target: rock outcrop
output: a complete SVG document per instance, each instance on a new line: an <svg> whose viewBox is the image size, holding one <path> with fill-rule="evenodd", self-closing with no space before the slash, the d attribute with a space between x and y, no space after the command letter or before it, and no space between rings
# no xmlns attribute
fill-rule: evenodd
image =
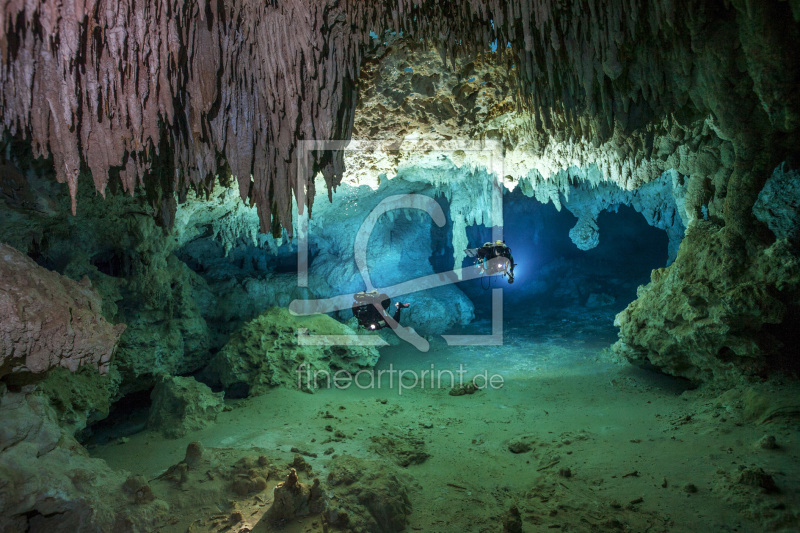
<svg viewBox="0 0 800 533"><path fill-rule="evenodd" d="M224 407L223 393L213 393L209 387L191 377L166 377L157 384L151 394L152 403L147 423L148 429L159 431L168 438L180 438L190 431L202 429L214 421Z"/></svg>
<svg viewBox="0 0 800 533"><path fill-rule="evenodd" d="M365 460L346 455L342 455L331 462L328 469L328 485L333 488L337 498L330 502L326 517L329 524L346 531L393 532L404 531L408 523L408 517L412 510L406 481L390 466L382 462Z"/></svg>
<svg viewBox="0 0 800 533"><path fill-rule="evenodd" d="M339 369L355 374L361 369L373 367L378 362L379 352L373 347L328 345L324 338L314 339L308 335L324 336L329 335L338 337L356 335L350 328L325 315L295 316L284 308L272 308L246 324L231 336L230 340L210 363L205 372L208 379L217 379L226 390L244 388L251 394L259 394L269 387L281 385L311 392L322 386L331 386L333 373Z"/></svg>
<svg viewBox="0 0 800 533"><path fill-rule="evenodd" d="M777 239L787 239L796 245L800 244L800 171L796 169L786 169L784 165L780 165L766 182L753 207L753 213L756 218L768 226Z"/></svg>
<svg viewBox="0 0 800 533"><path fill-rule="evenodd" d="M797 301L800 284L800 264L791 244L783 238L767 248L753 250L750 256L741 243L737 246L730 244L732 229L706 221L699 221L690 226L677 259L669 268L653 270L650 284L639 288L637 300L616 317L620 340L613 346L616 352L639 364L648 363L670 374L688 378L697 383L712 381L729 384L744 375L761 375L785 361L783 353L792 351L784 342L786 335L791 335L791 327L779 328L774 326L791 320L789 303Z"/></svg>
<svg viewBox="0 0 800 533"><path fill-rule="evenodd" d="M593 186L582 180L568 189L562 202L565 208L577 217L578 221L570 233L570 238L580 250L587 250L598 246L600 238L597 219L601 211L614 211L621 205L629 205L642 214L649 225L662 229L667 233L669 241L668 256L669 263L673 262L677 256L679 247L690 219L684 209L684 196L686 192L682 177L675 171L666 172L659 178L631 191L625 190L613 184L606 182ZM580 172L572 173L579 178Z"/></svg>
<svg viewBox="0 0 800 533"><path fill-rule="evenodd" d="M110 323L125 323L126 329L120 336L110 368L118 374L118 389L110 390L112 401L127 393L153 388L158 375L187 374L197 370L207 362L211 348L220 348L225 341L212 333L205 317L215 317L215 299L204 280L174 255L179 243L155 224L145 198L110 193L106 199L95 197L88 182L78 187L82 210L73 218L69 213L69 200L60 196L52 180L38 179L27 184L27 193L37 198L42 207L37 209L22 209L8 202L0 202L0 240L14 247L40 265L76 282L86 284L88 279L97 298L96 313ZM30 160L30 155L18 150L19 162Z"/></svg>
<svg viewBox="0 0 800 533"><path fill-rule="evenodd" d="M74 372L82 365L93 365L102 373L106 372L120 337L125 328L123 324L112 325L103 317L101 299L87 278L79 283L39 266L28 257L8 245L0 244L0 344L0 377L12 373L41 374L54 367L64 367Z"/></svg>
<svg viewBox="0 0 800 533"><path fill-rule="evenodd" d="M64 368L54 368L49 370L44 378L37 385L37 389L48 398L61 426L72 435L89 436L83 431L92 424L104 419L109 415L110 409L118 394L121 376L113 365L108 373L101 375L91 367L83 367L76 372L71 372Z"/></svg>
<svg viewBox="0 0 800 533"><path fill-rule="evenodd" d="M4 385L0 385L0 417L3 421L0 431L0 531L85 531L98 532L126 530L131 531L149 531L165 518L168 508L163 501L149 499L132 508L123 494L126 473L112 471L103 460L89 458L81 446L59 426L56 415L45 396L28 390L17 393L6 391Z"/></svg>
<svg viewBox="0 0 800 533"><path fill-rule="evenodd" d="M275 487L273 504L267 511L261 521L267 523L283 522L294 518L321 513L327 505L327 497L320 485L319 479L315 478L311 484L306 484L299 482L296 471L292 468L284 481Z"/></svg>

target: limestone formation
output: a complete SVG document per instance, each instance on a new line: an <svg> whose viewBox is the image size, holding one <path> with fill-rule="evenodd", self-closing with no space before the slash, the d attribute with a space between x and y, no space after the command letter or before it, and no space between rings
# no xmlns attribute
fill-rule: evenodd
<svg viewBox="0 0 800 533"><path fill-rule="evenodd" d="M764 493L770 494L780 492L780 490L776 484L772 476L765 472L762 468L755 467L753 468L746 468L740 472L738 483L741 484L762 489Z"/></svg>
<svg viewBox="0 0 800 533"><path fill-rule="evenodd" d="M3 421L0 433L0 531L54 531L69 530L78 531L151 530L165 518L168 508L164 503L142 492L135 508L129 506L126 495L126 473L112 471L103 460L90 458L70 434L59 427L56 414L42 395L28 390L17 393L6 391L4 385L0 385L0 417ZM138 490L130 496L135 501Z"/></svg>
<svg viewBox="0 0 800 533"><path fill-rule="evenodd" d="M787 239L793 243L800 244L800 172L796 169L786 169L785 164L775 169L772 175L767 181L759 194L758 199L753 207L753 213L757 219L766 224L773 233L776 239Z"/></svg>
<svg viewBox="0 0 800 533"><path fill-rule="evenodd" d="M284 467L270 464L265 450L257 447L237 448L216 448L204 447L198 442L192 442L187 447L184 459L168 468L161 474L147 483L153 495L169 503L170 514L167 529L181 531L191 530L198 531L218 530L222 528L240 531L254 529L255 523L267 509L264 505L268 498L268 480L284 475ZM143 489L142 497L147 498L147 489L135 478L129 478L126 484L126 495L134 509L143 505L136 502L134 489Z"/></svg>
<svg viewBox="0 0 800 533"><path fill-rule="evenodd" d="M158 383L151 394L152 403L147 423L148 428L154 430L162 432L167 438L178 438L183 436L189 431L202 429L215 420L217 416L224 409L223 393L213 393L209 387L191 377L176 377L166 377Z"/></svg>
<svg viewBox="0 0 800 533"><path fill-rule="evenodd" d="M486 51L475 57L461 59L445 68L434 55L406 39L390 40L376 52L380 61L368 63L360 81L362 90L356 112L354 137L359 140L345 155L347 171L343 182L376 187L375 182L396 177L428 181L439 187L450 203L453 232L454 265L460 266L466 241L466 226L492 221L490 180L500 178L505 189L519 188L542 203L552 202L558 209L572 202L578 220L572 237L585 250L597 245L596 213L619 203L634 205L652 225L668 231L670 239L670 262L675 258L685 225L698 218L723 218L723 200L708 193L719 188L721 197L734 163L732 142L719 136L719 125L713 117L698 117L684 123L671 117L632 129L615 121L611 129L587 115L583 130L560 119L547 126L535 123L526 107L516 104L513 97L514 78L518 73L503 62L498 54ZM473 86L470 99L462 100L464 86ZM413 88L420 83L434 89L421 93ZM661 183L639 193L643 185L654 181ZM693 188L687 204L685 198L690 182ZM365 142L375 139L378 131L383 142Z"/></svg>
<svg viewBox="0 0 800 533"><path fill-rule="evenodd" d="M451 182L444 178L439 187L430 180L443 178L439 173L426 174L426 168L414 167L400 177L372 187L349 182L341 184L331 203L318 203L309 224L308 239L316 253L309 267L309 288L322 297L338 296L344 292L355 292L366 289L366 278L376 289L409 282L413 292L397 295L392 299L412 304L401 315L401 325L412 327L422 335L441 334L455 325L467 325L474 317L473 305L457 287L450 284L423 291L424 285L414 280L435 274L430 259L434 232L448 233L447 226L440 228L425 208L433 204L420 199L431 200L437 196L458 195L463 198L474 192L476 187L483 191L482 175L478 173L457 177L452 174L446 175L455 179ZM398 198L420 200L420 208L402 208L392 209L381 215L366 240L359 236L367 219L384 203ZM356 252L366 255L366 269L360 271L356 260ZM350 318L350 299L341 318ZM449 214L455 213L452 201Z"/></svg>
<svg viewBox="0 0 800 533"><path fill-rule="evenodd" d="M436 187L454 177L449 197L453 224L454 264L460 267L468 224L490 222L486 190L493 178L560 207L574 174L596 166L591 186L608 180L629 191L674 170L682 190L675 203L684 227L703 220L725 228L725 262L735 261L744 253L755 262L770 255L752 209L770 174L796 151L800 118L797 88L800 70L794 58L800 12L796 2L691 0L685 3L630 1L479 0L459 3L280 1L254 7L244 2L198 2L178 8L160 1L111 3L101 0L60 8L50 2L8 2L0 12L0 107L9 142L4 160L25 171L5 171L3 194L16 207L48 212L48 205L27 187L47 164L16 158L17 148L29 141L35 155L52 154L56 179L68 183L74 209L81 167L88 168L97 191L143 189L144 211L124 214L130 221L157 214L168 227L174 222L176 202L186 200L189 190L208 194L214 182L238 183L239 195L255 204L261 230L292 235L293 192L313 197L319 170L331 195L349 163L355 185L366 172L390 179L393 174L438 173ZM146 365L155 359L166 373L195 371L208 353L226 341L227 325L211 333L203 310L214 309L214 296L170 257L171 247L149 230L137 241L159 245L127 255L131 242L90 257L113 273L118 267L136 273L130 286L103 279L104 307L113 311L121 301L142 297L147 307L120 342L120 368L123 374L143 377L129 388L153 385ZM345 162L342 151L304 151L300 141L346 139L384 137L387 154L360 153ZM456 139L495 141L495 150L451 149L445 154L419 152L404 160L400 141L429 142ZM597 240L591 213L583 214L573 236L584 247ZM45 232L25 232L26 251L46 246ZM676 291L702 291L718 274L711 273ZM656 225L663 222L657 209L641 211ZM68 266L72 278L87 268L78 261ZM791 307L790 291L783 290L777 299ZM670 236L673 259L679 233ZM229 231L223 223L212 225L212 231ZM166 346L146 334L155 330ZM131 232L148 228L132 222ZM63 232L67 221L52 225ZM755 322L770 323L772 314Z"/></svg>
<svg viewBox="0 0 800 533"><path fill-rule="evenodd" d="M527 435L521 435L513 438L509 441L507 447L510 452L517 454L529 452L536 444L536 440L533 436Z"/></svg>
<svg viewBox="0 0 800 533"><path fill-rule="evenodd" d="M295 469L291 469L285 481L275 486L273 504L267 511L262 519L265 523L280 523L298 517L321 513L327 505L327 497L320 485L319 479L315 478L311 484L299 482Z"/></svg>
<svg viewBox="0 0 800 533"><path fill-rule="evenodd" d="M429 252L447 250L460 268L469 225L498 225L493 191L518 188L529 197L568 209L579 219L570 236L583 251L598 244L598 213L626 204L670 235L669 267L658 269L616 321L620 331L614 350L630 361L701 383L730 384L780 371L800 371L795 356L800 296L800 189L796 155L800 140L800 0L472 0L465 2L394 0L227 0L88 0L76 2L9 0L0 5L0 125L0 310L0 530L152 530L162 526L166 508L157 491L188 484L208 489L207 501L228 506L230 494L249 498L266 489L270 473L266 457L223 464L227 451L204 452L199 444L153 484L88 458L72 435L106 415L112 402L127 393L155 386L150 426L174 437L201 427L222 409L222 397L186 375L198 371L236 397L282 385L312 391L338 369L355 372L378 362L376 349L335 344L354 332L326 315L298 317L271 307L408 281L409 272L432 274ZM337 496L326 510L321 485L300 483L294 470L277 491L270 520L323 512L323 526L356 531L402 531L411 509L407 486L391 465L341 456L333 460L328 479ZM395 193L428 195L449 208L444 238L427 215L411 209L385 216L368 253L372 282L355 266L355 233L377 203ZM471 321L475 308L457 288L449 286L412 296L404 321L426 335ZM500 500L505 530L521 530L523 518L568 515L564 528L587 516L563 480L528 492L522 508ZM771 393L743 393L744 421L762 423L797 413L795 398L775 403ZM557 288L590 308L610 306L611 298L597 287L578 288L562 262L552 262L536 281L564 279ZM375 448L405 466L426 460L422 439L374 437ZM767 464L736 472L732 482L739 491L778 490ZM308 287L294 286L297 227L311 238ZM314 141L353 141L348 152L321 149ZM225 528L244 521L241 511L225 507ZM309 228L295 223L314 206ZM184 518L196 502L173 506ZM337 338L320 344L304 332ZM626 528L617 518L597 527ZM325 187L330 203L313 197Z"/></svg>
<svg viewBox="0 0 800 533"><path fill-rule="evenodd" d="M786 362L781 355L787 348L781 338L789 331L770 327L790 318L786 302L794 300L800 281L800 264L787 239L778 240L768 248L747 252L731 235L733 231L730 227L720 227L709 221L697 221L691 227L674 264L668 268L654 270L650 284L639 288L638 298L617 316L615 324L620 328L620 338L614 349L636 363L649 363L672 375L682 376L697 382L712 381L731 382L743 375L759 375Z"/></svg>
<svg viewBox="0 0 800 533"><path fill-rule="evenodd" d="M406 482L391 466L381 462L365 460L343 454L332 461L329 467L328 484L337 496L331 503L325 515L329 524L346 531L389 532L399 532L405 530L412 509Z"/></svg>
<svg viewBox="0 0 800 533"><path fill-rule="evenodd" d="M93 365L102 373L106 372L121 334L125 328L124 324L111 325L101 313L101 300L86 278L80 284L39 266L32 260L8 245L0 244L0 343L0 377L12 373L41 374L54 367L64 367L74 372L82 365Z"/></svg>
<svg viewBox="0 0 800 533"><path fill-rule="evenodd" d="M216 377L226 389L238 384L246 384L250 394L259 394L272 386L281 385L312 392L318 388L333 386L333 374L340 369L353 375L361 369L373 367L379 358L378 352L374 347L351 345L337 345L344 337L353 336L354 332L348 327L325 315L295 316L283 308L272 308L246 324L231 336L230 342L212 359L206 372L209 377ZM334 336L327 342L325 336Z"/></svg>
<svg viewBox="0 0 800 533"><path fill-rule="evenodd" d="M106 418L109 414L111 406L119 391L121 376L113 365L108 373L101 375L92 367L83 367L74 373L64 368L54 368L49 370L42 381L37 384L37 388L48 398L52 407L57 414L60 425L72 435L88 436L92 430L86 427Z"/></svg>
<svg viewBox="0 0 800 533"><path fill-rule="evenodd" d="M521 101L532 111L535 129L572 129L574 137L602 143L618 127L628 133L672 114L696 119L712 112L719 121L721 131L737 145L737 157L746 162L735 182L751 180L752 162L759 168L778 161L755 161L753 149L765 132L794 132L800 120L795 89L799 68L783 61L796 42L798 8L795 2L716 2L696 0L685 4L616 0L611 2L530 0L416 4L408 0L346 4L284 0L255 7L245 2L198 2L180 8L154 0L143 5L99 0L60 9L50 2L8 2L0 13L3 125L14 134L29 134L37 156L52 153L59 181L67 183L74 203L81 163L87 164L99 192L104 193L111 168L117 169L125 191L144 184L154 205L168 224L175 209L171 191L183 192L192 187L209 189L216 173L236 176L242 196L257 202L263 230L273 229L272 214L288 229L291 225L291 198L299 172L321 169L329 185L337 185L342 173L341 153L308 155L300 169L294 153L299 140L350 138L360 63L374 34L379 45L385 29L437 44L447 64L495 45L515 72ZM417 79L413 89L425 95L433 90L426 79ZM474 97L478 87L466 86L461 92L462 100ZM652 136L643 135L645 153L653 151ZM746 184L734 196L756 193ZM628 166L638 166L636 156L625 159ZM138 46L122 46L133 35ZM742 222L740 209L729 215Z"/></svg>
<svg viewBox="0 0 800 533"><path fill-rule="evenodd" d="M689 220L684 208L685 189L683 180L676 171L666 172L659 178L649 182L632 191L627 191L613 184L603 183L591 187L589 180L581 181L579 185L570 186L565 195L564 206L578 218L578 222L570 232L570 237L579 249L586 250L597 247L600 237L596 219L602 211L614 211L621 205L629 205L642 214L650 225L665 230L669 239L669 264L675 260Z"/></svg>
<svg viewBox="0 0 800 533"><path fill-rule="evenodd" d="M111 402L124 394L153 387L159 374L186 374L197 370L207 362L209 349L220 347L226 341L213 334L205 318L216 317L215 299L204 280L173 254L179 243L155 225L143 196L108 195L105 200L96 196L87 182L78 187L82 210L75 218L69 215L69 199L59 197L58 191L47 179L29 183L28 190L46 209L19 209L6 202L0 204L0 241L8 243L46 267L75 281L88 278L99 301L96 311L111 323L123 323L127 326L121 335L110 368L120 389L109 390ZM25 153L17 153L21 161L26 159ZM226 332L227 322L220 328Z"/></svg>

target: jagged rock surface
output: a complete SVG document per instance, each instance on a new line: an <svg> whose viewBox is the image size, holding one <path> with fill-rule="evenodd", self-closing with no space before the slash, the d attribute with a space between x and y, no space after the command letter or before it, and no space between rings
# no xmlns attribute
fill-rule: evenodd
<svg viewBox="0 0 800 533"><path fill-rule="evenodd" d="M73 280L88 279L99 298L97 309L109 322L126 324L111 365L112 371L119 372L119 389L111 391L113 399L130 392L151 388L160 374L186 374L197 370L207 362L210 349L222 347L226 340L211 330L205 318L215 318L215 298L204 280L173 254L179 243L155 224L144 198L115 194L103 199L94 195L88 182L78 187L82 210L76 217L69 216L69 201L59 195L51 179L32 179L24 188L25 195L37 199L36 209L22 208L7 200L0 204L0 241L8 243L46 267ZM21 151L15 154L20 167L29 158Z"/></svg>
<svg viewBox="0 0 800 533"><path fill-rule="evenodd" d="M57 415L59 423L70 435L88 436L86 427L109 416L111 406L117 397L122 377L116 368L112 363L109 373L100 376L94 368L84 367L75 372L71 372L64 368L54 368L49 370L43 380L37 384L37 388L48 398L53 409Z"/></svg>
<svg viewBox="0 0 800 533"><path fill-rule="evenodd" d="M346 455L342 455L332 461L329 467L328 483L333 489L337 497L326 512L328 523L345 531L390 532L405 531L412 508L406 483L393 467L382 462L365 460Z"/></svg>
<svg viewBox="0 0 800 533"><path fill-rule="evenodd" d="M766 183L753 207L753 212L756 218L767 225L777 239L787 239L796 244L800 243L800 170L786 170L784 165L780 165L773 173Z"/></svg>
<svg viewBox="0 0 800 533"><path fill-rule="evenodd" d="M175 6L156 0L139 5L98 0L60 9L49 2L8 2L0 12L3 125L13 133L29 134L37 154L52 153L59 181L67 182L74 200L82 161L91 169L96 188L104 192L110 168L118 169L126 191L144 183L168 223L175 206L170 191L209 186L216 173L236 175L242 195L257 202L263 231L272 227L271 216L276 210L284 227L291 227L291 191L296 190L297 158L293 157L298 139L349 139L360 63L372 33L390 28L416 39L438 41L451 64L457 57L487 49L493 41L515 67L523 101L534 113L533 127L573 132L575 138L603 142L618 130L631 133L672 114L697 119L711 113L718 119L723 136L737 145L744 181L752 180L750 165L763 169L781 160L770 153L756 155L755 147L771 144L763 134L795 132L800 121L796 87L800 68L786 62L797 39L800 8L796 2L691 1L679 6L671 2L573 0L568 2L533 0L414 4L411 0L342 4L321 0L309 3L289 0L254 6L246 2L206 2ZM309 156L331 185L338 183L342 170L340 153ZM641 135L644 144L627 151L626 166L639 166L637 152L652 153L654 136ZM756 194L765 177L741 188L741 195ZM418 82L414 88L426 94L430 86ZM742 209L728 215L741 222ZM122 46L133 35L137 46Z"/></svg>
<svg viewBox="0 0 800 533"><path fill-rule="evenodd" d="M216 379L227 389L245 384L251 394L257 394L272 386L281 385L313 392L317 387L313 377L319 371L318 386L325 386L326 379L339 369L354 373L363 368L371 368L378 362L379 354L375 347L359 346L331 346L303 341L307 334L344 336L355 335L350 328L325 315L295 316L284 308L273 308L246 324L231 336L230 340L211 362L205 372L209 379ZM298 372L302 364L302 373Z"/></svg>
<svg viewBox="0 0 800 533"><path fill-rule="evenodd" d="M87 278L80 283L41 267L25 255L5 244L0 244L0 343L0 377L13 372L41 374L54 367L65 367L74 372L82 365L94 365L102 373L106 372L120 337L125 328L124 324L111 325L102 314L101 299Z"/></svg>
<svg viewBox="0 0 800 533"><path fill-rule="evenodd" d="M262 519L262 523L281 523L292 519L322 512L327 505L327 497L320 485L319 479L315 478L311 484L299 483L296 470L292 468L285 481L275 486L273 504L267 511Z"/></svg>
<svg viewBox="0 0 800 533"><path fill-rule="evenodd" d="M222 330L226 324L229 332L271 307L286 307L295 300L323 299L367 289L366 279L358 269L355 256L358 251L367 255L367 276L374 286L380 288L434 274L430 259L433 235L447 232L447 226L440 230L427 213L420 209L396 209L383 214L370 234L367 242L356 243L360 228L375 207L395 195L420 194L432 198L438 195L456 197L466 203L473 186L483 186L481 174L444 182L440 188L431 185L421 173L406 180L398 179L376 186L376 190L348 182L341 184L331 202L318 201L305 238L311 257L307 270L307 286L301 287L297 275L298 243L257 234L257 210L242 204L233 189L218 189L207 201L190 194L186 203L178 207L174 229L175 237L180 245L177 255L205 279L214 295L213 322ZM455 324L467 324L474 316L472 303L455 287L445 286L397 296L394 301L410 302L411 307L403 311L401 323L425 335L443 333ZM346 319L351 317L349 299L338 317Z"/></svg>
<svg viewBox="0 0 800 533"><path fill-rule="evenodd" d="M621 205L629 205L642 214L649 225L665 230L669 239L668 262L672 263L675 259L688 222L688 216L683 209L685 190L682 177L674 171L664 173L661 178L650 182L632 191L627 191L607 182L602 183L595 187L588 185L592 181L578 181L579 185L570 187L561 203L579 219L576 225L570 232L570 237L579 249L586 250L596 247L600 238L597 219L601 211L615 211Z"/></svg>
<svg viewBox="0 0 800 533"><path fill-rule="evenodd" d="M799 3L693 0L680 4L634 0L554 2L535 0L413 4L409 1L347 4L285 0L255 7L243 2L173 5L88 2L61 10L48 2L7 2L0 13L2 121L12 135L28 135L37 154L51 153L58 180L67 182L74 200L81 164L89 168L96 188L103 192L109 175L118 174L126 192L144 184L148 201L169 226L176 201L190 188L209 189L215 175L237 178L241 195L256 202L262 230L291 227L292 191L297 191L297 140L349 138L361 57L377 50L390 39L368 37L389 27L409 39L438 42L449 68L463 74L469 61L475 61L476 80L443 77L437 82L432 71L409 72L408 88L425 98L380 93L394 103L382 113L417 112L428 105L447 122L449 101L492 124L465 130L474 138L497 139L506 150L512 185L524 167L531 195L556 201L564 186L548 179L559 170L596 161L605 178L632 189L672 168L686 177L685 211L690 224L701 219L730 228L723 247L732 262L745 249L752 260L762 257L765 244L754 228L753 204L772 170L797 148L800 118L799 65L793 59L798 33ZM305 159L310 174L321 169L330 190L342 174L341 153L316 154ZM482 106L480 91L489 89L508 103L518 94L516 113ZM15 176L2 192L22 205L33 204ZM484 217L460 200L454 202L460 226ZM503 84L484 78L490 62L506 63ZM483 65L478 57L496 39L499 56ZM195 338L200 329L189 323L170 336ZM453 166L473 165L466 155L453 153ZM121 47L123 39L145 44ZM591 238L590 219L582 224ZM154 280L157 290L168 280Z"/></svg>
<svg viewBox="0 0 800 533"><path fill-rule="evenodd" d="M734 248L727 243L732 229L701 220L691 226L676 261L669 268L653 270L651 283L639 288L636 300L617 316L615 324L620 328L619 339L613 349L635 363L649 363L670 374L688 378L697 383L711 381L732 383L743 375L761 375L774 368L796 368L796 362L791 361L791 348L781 340L793 327L788 302L797 302L800 279L800 263L787 239L778 240L770 248L753 250L751 257L741 244ZM775 327L786 321L785 327Z"/></svg>
<svg viewBox="0 0 800 533"><path fill-rule="evenodd" d="M156 385L151 395L152 402L147 423L148 429L159 431L168 438L180 438L190 431L202 429L214 421L224 407L223 393L213 393L209 387L191 377L166 377Z"/></svg>
<svg viewBox="0 0 800 533"><path fill-rule="evenodd" d="M59 426L56 415L43 395L29 391L15 393L6 391L4 386L0 386L0 416L3 422L0 432L0 531L90 531L94 532L119 531L151 531L166 515L168 508L161 500L150 501L141 506L131 507L123 496L123 484L126 478L126 473L112 471L103 460L89 458L85 451L72 437Z"/></svg>
<svg viewBox="0 0 800 533"><path fill-rule="evenodd" d="M695 117L682 122L671 116L632 129L615 120L610 127L587 115L580 129L561 119L538 126L527 110L512 98L516 70L503 63L494 51L455 61L450 71L438 62L435 55L404 39L390 41L378 51L379 62L366 64L360 82L362 89L356 113L354 135L368 150L355 143L345 156L347 171L343 182L376 187L375 182L412 173L439 186L449 198L453 223L454 265L460 266L466 241L466 226L491 221L493 209L487 183L497 175L506 189L520 188L524 194L544 203L551 202L559 209L569 201L572 186L601 191L616 185L631 198L637 195L631 192L669 172L679 184L676 190L683 226L697 218L724 217L725 184L732 172L735 151L730 141L720 136L719 125L713 118ZM673 260L683 232L676 224L667 224L675 213L662 213L637 201L649 223L670 232L671 245L670 256ZM574 234L578 242L597 244L596 217L587 212L579 221ZM380 131L381 143L365 143ZM463 179L475 173L482 184ZM469 88L470 99L464 100L464 88ZM433 88L420 93L415 86Z"/></svg>
<svg viewBox="0 0 800 533"><path fill-rule="evenodd" d="M734 2L731 10L707 11L690 22L673 12L674 27L653 29L669 33L685 23L683 37L675 37L665 50L645 52L649 44L635 49L625 46L626 35L605 41L610 62L592 63L575 48L558 49L563 61L554 60L541 70L540 56L503 68L490 68L498 62L491 53L453 61L454 76L442 75L425 51L405 42L387 42L379 66L365 70L353 136L372 136L384 122L395 151L386 154L358 151L345 159L358 183L367 183L371 172L390 178L409 167L425 168L444 182L451 168L492 168L484 154L445 149L435 165L420 148L448 138L495 140L502 144L504 186L521 188L526 195L572 209L580 219L571 236L583 249L598 243L596 215L615 196L633 200L650 224L669 231L671 261L685 253L701 257L684 257L684 274L662 273L666 281L649 285L622 316L619 348L634 362L648 361L670 372L700 381L762 372L778 364L790 333L777 331L772 323L791 320L797 296L791 268L797 256L784 247L779 250L754 226L753 207L762 185L784 157L792 153L797 130L797 101L781 80L797 77L796 65L783 70L788 57L785 36L797 32L796 24L779 31L776 3L763 3L756 7ZM472 95L498 101L507 76L537 90L534 100L543 103L532 121L523 107L509 105L481 124L466 119L456 128L441 104L456 103L463 85L482 84ZM791 167L777 169L754 213L782 237L794 225L793 201L780 199L773 214L768 206L781 190L791 196ZM490 207L470 194L472 202L453 202L455 263L460 264L460 229L490 216ZM610 76L610 83L585 79L585 100L575 99L572 87L559 96L552 88L571 81L575 73L559 73L569 62L585 66L578 78L595 69L598 81ZM720 318L726 323L710 333L707 321L684 319L680 294L708 293L709 298L692 300L695 316ZM673 183L671 196L656 186L642 187L669 172ZM556 25L545 13L559 10L543 2L536 21ZM547 50L548 37L525 43L528 50ZM726 228L719 238L707 238L706 224ZM761 283L767 283L766 298L749 293L749 289ZM554 38L585 15L579 15L551 32ZM688 234L683 253L679 249L684 228L703 227ZM780 103L761 91L768 86L782 94ZM776 254L782 256L787 268L776 274ZM691 74L680 66L693 57L695 69ZM663 78L654 75L660 68L677 69ZM731 38L742 42L741 51L730 49ZM635 34L637 28L629 22L618 27ZM645 54L659 62L645 66ZM617 65L615 53L627 49ZM681 346L675 339L695 339ZM697 274L687 273L702 261ZM406 90L391 92L392 83ZM545 78L556 85L542 88ZM700 3L685 7L689 14ZM591 9L593 17L603 9Z"/></svg>

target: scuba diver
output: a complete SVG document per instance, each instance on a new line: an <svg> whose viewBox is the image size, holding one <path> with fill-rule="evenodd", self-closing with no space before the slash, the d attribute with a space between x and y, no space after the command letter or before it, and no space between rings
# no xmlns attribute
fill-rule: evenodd
<svg viewBox="0 0 800 533"><path fill-rule="evenodd" d="M507 277L509 285L514 282L514 270L515 264L509 247L502 240L498 240L493 243L487 242L479 248L467 249L465 251L468 257L477 257L476 264L484 275L489 275L500 274ZM494 262L491 261L497 258L503 258L502 260Z"/></svg>
<svg viewBox="0 0 800 533"><path fill-rule="evenodd" d="M374 290L370 292L362 291L354 295L354 302L352 308L353 314L357 319L360 326L372 330L376 330L391 327L386 320L387 316L386 309L390 306L391 300L386 294ZM396 310L392 319L399 324L399 320L402 309L410 307L409 303L398 302L395 304ZM379 309L375 306L377 302Z"/></svg>

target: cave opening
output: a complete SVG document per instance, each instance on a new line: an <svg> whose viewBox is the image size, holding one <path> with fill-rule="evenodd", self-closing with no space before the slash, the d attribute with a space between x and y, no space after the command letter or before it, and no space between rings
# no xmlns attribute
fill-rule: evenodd
<svg viewBox="0 0 800 533"><path fill-rule="evenodd" d="M474 308L474 318L448 328L446 335L491 335L498 315L501 321L501 340L479 340L475 346L463 347L432 339L429 354L421 354L405 345L386 348L376 368L384 370L392 368L458 368L462 365L474 368L491 368L508 379L540 377L546 379L565 373L596 373L604 366L595 356L617 340L618 331L614 324L615 316L636 298L637 288L649 282L652 271L668 265L670 240L665 230L652 226L642 214L629 205L615 204L601 210L597 217L598 242L589 250L580 250L569 234L579 220L566 201L559 210L553 202L543 203L517 190L504 193L502 236L511 249L516 265L513 285L502 275L484 276L456 284ZM453 222L449 213L448 223L441 228L431 225L431 263L437 272L452 269L453 247ZM689 381L655 372L656 368L648 367L636 376L669 394L679 394L693 386ZM493 229L481 224L466 226L467 246L474 249L492 240ZM499 314L493 303L493 288L502 290L502 309ZM466 257L460 266L467 268L475 264L476 258ZM439 313L449 313L453 308L445 302ZM440 200L441 205L449 207L450 202Z"/></svg>
<svg viewBox="0 0 800 533"><path fill-rule="evenodd" d="M597 220L599 244L590 250L579 250L568 234L578 219L564 207L560 211L551 203L543 204L516 191L506 195L503 234L505 242L512 250L515 263L515 281L512 285L499 275L463 282L459 285L475 305L476 319L480 322L488 321L492 312L490 289L501 287L504 292L504 320L514 327L526 330L525 323L536 321L543 328L570 329L569 335L576 336L586 328L598 335L597 341L612 342L617 337L613 323L614 316L636 298L636 289L650 280L651 270L667 266L669 241L665 231L650 226L642 215L626 204L599 213ZM492 229L481 225L467 227L469 247L476 247L492 240ZM474 263L474 259L466 258L464 267Z"/></svg>
<svg viewBox="0 0 800 533"><path fill-rule="evenodd" d="M132 436L145 430L152 402L151 397L153 386L145 389L130 392L122 396L111 405L108 416L101 420L89 425L75 436L80 443L89 448L122 442Z"/></svg>
<svg viewBox="0 0 800 533"><path fill-rule="evenodd" d="M94 255L90 260L90 264L95 267L103 274L113 277L123 277L130 274L130 264L124 253L118 250L110 249Z"/></svg>

